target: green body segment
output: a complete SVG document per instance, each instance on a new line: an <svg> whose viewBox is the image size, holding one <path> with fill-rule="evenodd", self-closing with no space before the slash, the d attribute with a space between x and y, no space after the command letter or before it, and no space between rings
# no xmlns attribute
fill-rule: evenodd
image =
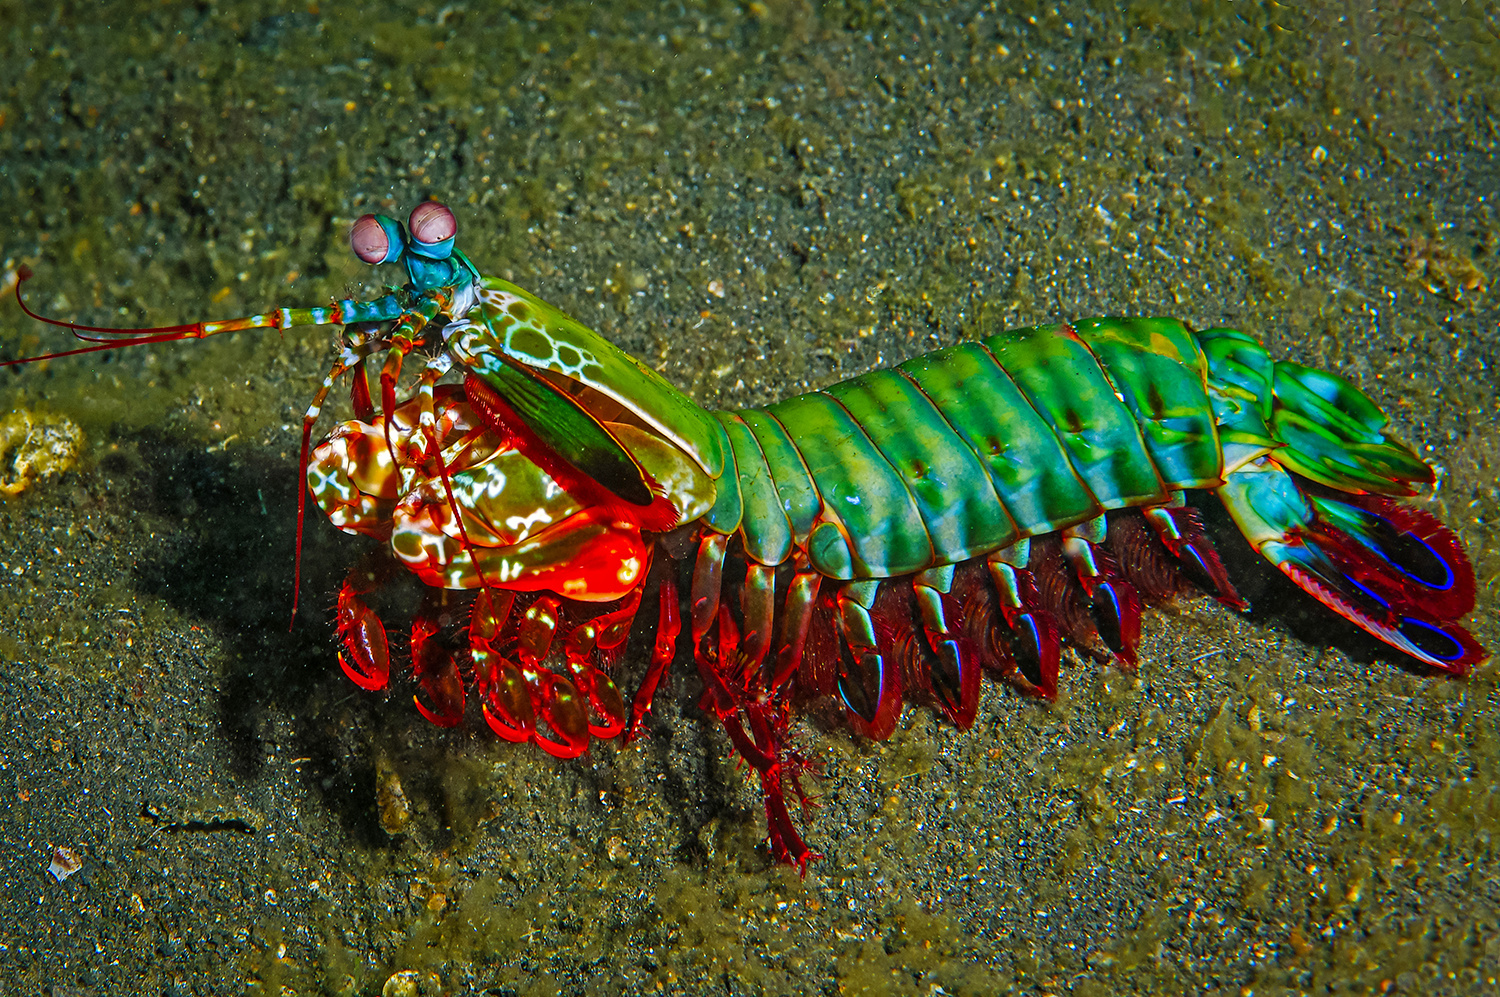
<svg viewBox="0 0 1500 997"><path fill-rule="evenodd" d="M1207 361L1195 338L1180 321L1172 319L1152 318L1148 319L1093 319L1078 322L1074 328L1093 354L1138 425L1147 451L1161 478L1173 488L1212 488L1222 484L1223 458L1207 387Z"/></svg>
<svg viewBox="0 0 1500 997"><path fill-rule="evenodd" d="M1097 320L1070 327L1034 328L955 346L757 410L718 415L726 430L739 492L706 520L711 529L740 534L750 558L775 565L800 547L816 570L833 579L886 578L987 555L1019 540L1093 520L1108 509L1165 503L1173 490L1221 485L1224 468L1206 358L1193 334L1174 320Z"/></svg>
<svg viewBox="0 0 1500 997"><path fill-rule="evenodd" d="M725 428L731 455L731 464L728 473L735 477L738 503L733 503L729 496L729 489L721 485L718 500L705 522L712 530L727 535L740 530L748 558L763 564L776 565L788 560L792 547L792 536L790 524L780 504L766 459L754 434L738 414L715 413Z"/></svg>
<svg viewBox="0 0 1500 997"><path fill-rule="evenodd" d="M896 476L889 484L908 493L930 541L932 564L955 563L1006 545L1016 538L1017 532L976 452L963 445L939 409L898 367L895 371L878 372L830 386L823 393L841 407L867 435ZM863 500L859 507L871 516L879 513Z"/></svg>
<svg viewBox="0 0 1500 997"><path fill-rule="evenodd" d="M1210 369L1210 396L1227 473L1279 446L1271 431L1272 405L1271 386L1274 378L1275 362L1258 342L1244 333L1230 329L1210 329L1196 335Z"/></svg>
<svg viewBox="0 0 1500 997"><path fill-rule="evenodd" d="M853 577L885 577L919 570L933 562L934 549L915 500L904 481L859 423L829 393L813 392L772 405L764 413L783 427L794 427L804 476L797 486L798 492L812 492L812 525L820 526L820 543L809 548L815 567L841 573L849 570L842 555L825 549L841 533L851 555ZM796 468L772 468L779 484L796 475Z"/></svg>
<svg viewBox="0 0 1500 997"><path fill-rule="evenodd" d="M1084 343L1067 326L1041 326L990 337L983 341L1065 446L1075 470L1105 510L1166 501L1168 490L1149 459L1139 426Z"/></svg>
<svg viewBox="0 0 1500 997"><path fill-rule="evenodd" d="M1103 511L1092 493L1076 473L1061 442L984 345L965 343L908 360L898 367L932 401L962 445L978 457L1018 536L1034 535L1097 516Z"/></svg>
<svg viewBox="0 0 1500 997"><path fill-rule="evenodd" d="M793 443L786 430L776 418L764 411L750 410L738 414L753 435L764 457L768 474L775 490L777 507L788 522L794 543L800 547L806 545L821 504L816 488L810 479L797 445Z"/></svg>

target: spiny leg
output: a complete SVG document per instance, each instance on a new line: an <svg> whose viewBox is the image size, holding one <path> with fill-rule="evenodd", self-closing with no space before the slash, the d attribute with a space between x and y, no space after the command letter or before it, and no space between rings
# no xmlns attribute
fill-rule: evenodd
<svg viewBox="0 0 1500 997"><path fill-rule="evenodd" d="M525 678L517 664L501 653L497 646L516 597L511 591L483 588L472 605L468 637L469 650L474 669L476 689L481 699L481 709L487 723L497 736L512 742L527 742L535 735L536 713Z"/></svg>
<svg viewBox="0 0 1500 997"><path fill-rule="evenodd" d="M703 537L694 566L690 592L690 608L691 634L696 653L703 638L719 616L723 564L729 539L726 535L710 533Z"/></svg>
<svg viewBox="0 0 1500 997"><path fill-rule="evenodd" d="M981 674L979 649L973 646L964 632L948 628L950 615L955 622L962 618L964 607L953 604L952 592L956 565L948 565L919 572L913 579L913 589L927 642L936 658L935 664L927 669L929 684L943 711L961 731L972 726L977 711Z"/></svg>
<svg viewBox="0 0 1500 997"><path fill-rule="evenodd" d="M806 763L787 747L790 703L784 696L768 700L744 698L723 681L723 676L739 672L740 633L727 606L720 606L717 623L716 664L700 648L694 653L706 687L705 704L711 706L738 753L758 774L767 817L768 837L772 855L779 862L795 865L803 872L808 861L821 857L807 847L789 813L783 780L790 780L804 807L810 802L800 786L799 775Z"/></svg>
<svg viewBox="0 0 1500 997"><path fill-rule="evenodd" d="M421 342L421 334L432 320L450 305L453 297L454 288L441 288L421 297L415 309L402 314L382 341L389 347L380 375L381 413L386 419L387 444L394 462L396 458L390 441L389 428L390 415L396 408L396 390L405 357Z"/></svg>
<svg viewBox="0 0 1500 997"><path fill-rule="evenodd" d="M1002 615L1015 636L1013 648L1024 690L1049 699L1055 697L1060 663L1060 643L1057 621L1044 605L1033 574L1029 568L1031 543L1029 538L989 555L986 560L999 600Z"/></svg>
<svg viewBox="0 0 1500 997"><path fill-rule="evenodd" d="M903 700L903 685L899 662L890 654L881 654L883 644L877 630L874 612L882 583L880 579L845 582L834 597L840 634L849 650L847 657L840 653L837 666L836 689L849 714L850 724L857 732L876 740L882 740L893 731ZM900 624L910 633L909 623Z"/></svg>
<svg viewBox="0 0 1500 997"><path fill-rule="evenodd" d="M1108 533L1108 517L1101 515L1062 531L1062 551L1089 600L1096 630L1122 667L1133 669L1137 663L1136 646L1139 640L1141 616L1140 598L1134 587L1122 577L1114 560L1104 546Z"/></svg>
<svg viewBox="0 0 1500 997"><path fill-rule="evenodd" d="M761 673L761 666L771 645L774 623L775 567L751 562L746 565L746 576L741 589L741 608L745 626L743 655L746 673L744 679L748 684L761 682L766 678ZM761 695L767 694L770 689L761 689Z"/></svg>
<svg viewBox="0 0 1500 997"><path fill-rule="evenodd" d="M789 813L783 780L788 778L804 804L808 801L797 780L804 763L787 747L790 699L761 690L753 693L743 680L750 674L752 683L761 677L759 663L747 668L738 628L728 607L721 605L720 590L723 563L728 537L711 533L702 539L694 568L691 601L691 622L695 662L705 686L703 705L714 712L739 755L758 773L766 812L770 847L774 858L804 870L807 862L817 857L804 842ZM717 638L711 652L704 640L713 629ZM753 610L758 619L762 610Z"/></svg>
<svg viewBox="0 0 1500 997"><path fill-rule="evenodd" d="M596 723L591 717L587 726L592 736L606 739L615 737L625 729L627 719L622 695L614 681L603 668L603 658L612 661L617 656L629 634L643 597L643 584L625 598L619 608L609 613L598 615L572 628L564 641L565 662L573 682L602 720Z"/></svg>
<svg viewBox="0 0 1500 997"><path fill-rule="evenodd" d="M1169 552L1176 558L1183 573L1198 587L1233 609L1246 611L1250 606L1233 587L1216 549L1204 530L1201 516L1196 510L1181 505L1182 493L1174 494L1175 504L1142 508L1141 512L1146 522Z"/></svg>
<svg viewBox="0 0 1500 997"><path fill-rule="evenodd" d="M803 563L794 574L787 591L782 626L782 643L777 652L776 669L767 691L771 696L781 691L797 672L801 665L823 575Z"/></svg>
<svg viewBox="0 0 1500 997"><path fill-rule="evenodd" d="M351 336L330 368L304 415L298 466L298 506L294 562L294 599L291 618L295 621L300 595L300 566L304 535L306 501L308 492L307 480L311 451L311 435L320 416L322 406L337 380L352 368L357 368L360 376L355 381L356 392L360 383L364 383L366 401L368 401L368 386L363 376L363 366L365 359L372 350L378 327L361 327ZM360 412L360 400L351 394L351 400L361 421L369 421Z"/></svg>

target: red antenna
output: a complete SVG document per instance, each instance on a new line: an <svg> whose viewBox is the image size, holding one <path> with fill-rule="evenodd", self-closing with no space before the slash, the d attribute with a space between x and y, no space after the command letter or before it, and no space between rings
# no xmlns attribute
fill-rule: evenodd
<svg viewBox="0 0 1500 997"><path fill-rule="evenodd" d="M30 267L23 264L18 270L15 290L17 303L26 315L43 324L68 329L76 339L93 345L0 362L0 367L14 366L120 348L202 338L228 332L258 329L285 329L293 327L347 323L361 321L380 321L399 316L403 310L398 300L390 295L368 302L342 300L325 307L280 308L264 313L245 317L154 327L101 327L59 320L39 314L26 305L20 287L35 275ZM300 593L300 564L306 497L306 487L299 487L299 496L292 619L295 623ZM306 480L311 425L304 425L299 467L299 483Z"/></svg>

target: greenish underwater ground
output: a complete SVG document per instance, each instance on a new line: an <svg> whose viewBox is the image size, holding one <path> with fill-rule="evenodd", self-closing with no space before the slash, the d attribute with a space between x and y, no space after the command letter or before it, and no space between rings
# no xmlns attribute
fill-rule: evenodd
<svg viewBox="0 0 1500 997"><path fill-rule="evenodd" d="M495 742L476 721L446 732L422 722L403 691L384 699L354 690L333 665L331 593L362 547L320 522L309 524L300 615L289 633L299 419L330 360L331 330L172 345L0 370L3 413L70 417L87 437L78 466L0 504L0 949L0 994L336 994L1174 994L1491 993L1500 974L1496 666L1459 682L1426 675L1312 606L1225 538L1224 550L1255 611L1242 617L1202 601L1150 617L1137 676L1074 661L1052 706L988 687L976 728L961 735L919 710L887 744L862 743L812 717L794 735L823 765L805 832L823 855L804 880L767 862L758 794L678 673L645 744L597 747L574 764ZM810 3L552 4L0 3L0 280L29 264L32 307L94 323L158 323L235 315L378 289L344 241L353 217L438 196L454 205L468 254L592 324L710 406L756 404L1011 325L1096 314L1161 314L1252 330L1277 352L1344 373L1371 393L1443 476L1430 507L1464 537L1481 581L1474 631L1493 648L1500 549L1497 218L1500 21L1485 5L1435 2L1375 15L1344 4L1140 2L1127 5ZM0 296L0 360L69 346ZM412 814L395 837L380 822L399 788ZM46 871L61 847L82 863L62 882Z"/></svg>

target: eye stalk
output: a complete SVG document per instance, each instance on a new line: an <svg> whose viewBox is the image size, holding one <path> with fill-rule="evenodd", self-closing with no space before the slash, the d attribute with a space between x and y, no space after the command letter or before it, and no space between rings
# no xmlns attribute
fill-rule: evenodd
<svg viewBox="0 0 1500 997"><path fill-rule="evenodd" d="M394 219L381 214L365 214L355 221L350 232L351 248L360 260L371 265L400 262L406 271L414 291L421 292L479 279L478 272L464 254L455 249L456 220L451 210L441 202L427 201L415 206L409 217L409 229Z"/></svg>

